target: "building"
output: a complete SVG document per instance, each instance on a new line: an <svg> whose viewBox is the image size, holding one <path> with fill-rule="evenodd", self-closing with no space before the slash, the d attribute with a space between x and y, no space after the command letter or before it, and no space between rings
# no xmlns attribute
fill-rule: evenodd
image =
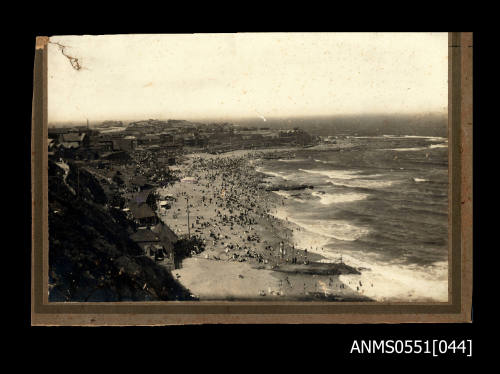
<svg viewBox="0 0 500 374"><path fill-rule="evenodd" d="M193 134L185 134L183 138L183 144L187 146L195 146L197 145L197 141L195 135Z"/></svg>
<svg viewBox="0 0 500 374"><path fill-rule="evenodd" d="M146 189L148 190L143 190L139 192L131 193L129 196L130 201L133 203L138 204L142 204L146 203L148 198L151 193L154 193L154 189ZM136 179L142 177L133 177ZM145 177L144 179L146 181L147 181Z"/></svg>
<svg viewBox="0 0 500 374"><path fill-rule="evenodd" d="M71 132L75 132L76 130L68 128L48 128L48 137L55 140L59 140L60 138L63 134L67 134Z"/></svg>
<svg viewBox="0 0 500 374"><path fill-rule="evenodd" d="M92 142L91 148L95 149L100 151L109 152L113 151L113 140L110 138L106 136L102 136L102 137L95 138Z"/></svg>
<svg viewBox="0 0 500 374"><path fill-rule="evenodd" d="M124 125L122 121L118 121L108 120L107 121L103 121L98 127L104 128L117 127L123 127ZM87 126L88 124L88 119L87 121Z"/></svg>
<svg viewBox="0 0 500 374"><path fill-rule="evenodd" d="M165 249L169 251L173 252L175 244L177 243L179 239L177 235L168 226L161 222L151 228L151 231L159 237Z"/></svg>
<svg viewBox="0 0 500 374"><path fill-rule="evenodd" d="M130 236L131 240L135 242L143 251L144 254L153 257L155 261L164 261L166 257L171 260L173 265L173 256L171 255L172 251L167 252L162 245L159 236L154 233L148 229L140 229Z"/></svg>
<svg viewBox="0 0 500 374"><path fill-rule="evenodd" d="M112 146L114 151L134 151L136 148L138 144L137 138L134 136L126 136L122 138L116 138L112 139Z"/></svg>
<svg viewBox="0 0 500 374"><path fill-rule="evenodd" d="M141 226L152 226L158 224L158 219L156 215L149 206L145 203L139 203L131 202L129 205L130 213L135 223Z"/></svg>
<svg viewBox="0 0 500 374"><path fill-rule="evenodd" d="M279 137L281 141L299 144L303 145L311 143L313 139L311 135L304 131L298 128L291 130L283 130L279 132Z"/></svg>
<svg viewBox="0 0 500 374"><path fill-rule="evenodd" d="M48 130L48 138L53 141L53 146L58 146L67 149L74 149L82 147L89 147L89 138L86 133L82 133L77 130L73 129L63 128L52 128Z"/></svg>
<svg viewBox="0 0 500 374"><path fill-rule="evenodd" d="M156 245L160 245L161 243L159 236L148 229L144 228L143 229L139 229L129 237L143 249L144 253L147 253L151 246Z"/></svg>
<svg viewBox="0 0 500 374"><path fill-rule="evenodd" d="M89 143L89 139L86 133L79 133L74 132L70 133L61 134L58 141L62 144L67 143L76 144L78 148L83 146L84 147L88 147Z"/></svg>
<svg viewBox="0 0 500 374"><path fill-rule="evenodd" d="M174 133L162 132L164 133L159 134L160 138L160 142L163 144L173 145L174 143L175 138Z"/></svg>
<svg viewBox="0 0 500 374"><path fill-rule="evenodd" d="M153 186L149 183L149 179L146 177L141 175L137 175L130 178L128 182L129 186L136 191L143 191L151 189ZM147 193L149 194L149 190Z"/></svg>
<svg viewBox="0 0 500 374"><path fill-rule="evenodd" d="M79 142L60 142L59 145L61 148L68 149L76 149L80 147L80 146Z"/></svg>
<svg viewBox="0 0 500 374"><path fill-rule="evenodd" d="M137 144L142 145L159 145L161 141L160 137L159 135L151 134L145 134L147 135L139 136L137 139Z"/></svg>
<svg viewBox="0 0 500 374"><path fill-rule="evenodd" d="M167 266L171 267L172 269L176 268L175 254L174 249L175 244L178 240L177 236L169 227L162 223L160 223L150 229L145 228L136 230L137 231L129 237L141 247L145 254L151 256L157 261L162 261Z"/></svg>

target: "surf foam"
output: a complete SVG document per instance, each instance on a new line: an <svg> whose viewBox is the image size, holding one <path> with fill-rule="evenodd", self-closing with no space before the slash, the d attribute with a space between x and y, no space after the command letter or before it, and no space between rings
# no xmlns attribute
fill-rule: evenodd
<svg viewBox="0 0 500 374"><path fill-rule="evenodd" d="M446 302L448 298L448 265L446 261L435 263L429 266L405 265L394 262L390 263L377 259L377 254L365 252L361 253L348 251L344 249L338 249L334 251L328 246L332 238L340 240L353 240L368 233L370 231L337 221L319 223L315 220L303 220L290 218L284 209L276 211L275 217L285 219L301 227L300 231L294 231L293 239L295 247L319 254L326 257L322 262L338 263L341 257L346 264L359 270L361 274L340 275L339 279L352 290L379 302ZM334 293L334 289L327 290ZM339 232L344 234L339 236ZM350 238L346 234L351 234Z"/></svg>
<svg viewBox="0 0 500 374"><path fill-rule="evenodd" d="M357 177L360 172L361 171L343 170L315 170L301 169L297 169L299 170L306 173L311 174L319 174L327 177L331 179L352 179L357 178Z"/></svg>
<svg viewBox="0 0 500 374"><path fill-rule="evenodd" d="M340 280L353 290L380 302L415 301L413 302L423 301L448 302L448 266L447 262L436 263L432 265L424 267L394 264L377 263L372 261L369 262L361 260L349 255L343 254L343 259L345 263L358 268L362 268L360 275L352 274L339 276Z"/></svg>
<svg viewBox="0 0 500 374"><path fill-rule="evenodd" d="M339 203L343 203L357 201L365 199L369 196L366 194L355 193L333 194L324 193L324 194L317 192L313 192L312 195L316 197L320 198L320 204L327 205Z"/></svg>
<svg viewBox="0 0 500 374"><path fill-rule="evenodd" d="M276 218L292 222L302 229L294 232L294 239L300 247L299 242L304 244L304 237L309 240L319 236L323 237L313 241L316 243L321 242L324 246L330 239L334 239L346 241L354 241L370 232L368 229L356 226L341 220L332 220L304 219L300 219L290 216L286 210L282 209L278 209L273 214ZM311 233L315 235L308 235Z"/></svg>

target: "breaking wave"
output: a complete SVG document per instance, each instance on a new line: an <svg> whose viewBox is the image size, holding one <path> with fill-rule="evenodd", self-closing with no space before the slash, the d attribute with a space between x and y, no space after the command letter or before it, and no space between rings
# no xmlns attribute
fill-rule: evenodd
<svg viewBox="0 0 500 374"><path fill-rule="evenodd" d="M369 196L367 194L357 193L341 193L331 194L327 193L313 192L312 195L319 198L321 204L326 205L341 203L351 202L365 199Z"/></svg>

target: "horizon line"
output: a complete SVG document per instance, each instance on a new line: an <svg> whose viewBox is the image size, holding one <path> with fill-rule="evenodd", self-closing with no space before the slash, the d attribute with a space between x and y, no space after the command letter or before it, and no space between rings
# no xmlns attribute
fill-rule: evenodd
<svg viewBox="0 0 500 374"><path fill-rule="evenodd" d="M412 113L353 113L331 114L307 115L277 116L270 116L266 117L262 116L244 116L240 117L234 116L227 116L187 117L165 117L145 116L141 118L136 117L132 118L118 117L105 118L94 120L89 119L91 118L79 119L49 120L47 124L58 124L71 122L74 123L86 123L87 119L90 123L95 122L101 123L107 121L115 121L130 122L152 120L166 121L171 120L181 120L193 122L206 121L232 121L259 120L263 123L268 121L302 119L329 118L351 118L356 117L363 118L370 117L374 118L381 117L413 117L417 118L422 117L444 117L448 115L448 111L443 112L434 111L430 112Z"/></svg>

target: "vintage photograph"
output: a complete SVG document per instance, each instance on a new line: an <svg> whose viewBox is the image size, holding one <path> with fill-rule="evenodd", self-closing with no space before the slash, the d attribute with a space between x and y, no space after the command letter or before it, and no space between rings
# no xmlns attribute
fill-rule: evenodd
<svg viewBox="0 0 500 374"><path fill-rule="evenodd" d="M445 33L231 33L227 34L180 34L51 36L47 42L48 253L48 302L234 301L282 302L446 303L450 301L448 98L449 35Z"/></svg>

